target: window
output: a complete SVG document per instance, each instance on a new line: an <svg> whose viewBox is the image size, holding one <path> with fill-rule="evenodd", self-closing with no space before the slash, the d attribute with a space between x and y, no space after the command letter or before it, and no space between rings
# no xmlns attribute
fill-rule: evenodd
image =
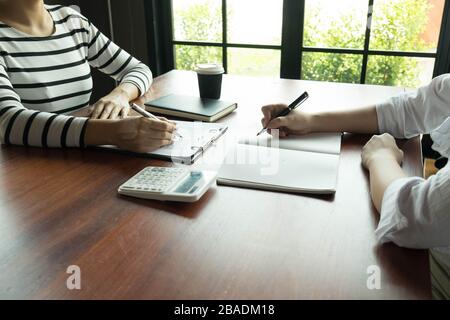
<svg viewBox="0 0 450 320"><path fill-rule="evenodd" d="M173 15L175 66L179 69L193 70L198 62L217 62L223 64L225 69L229 73L246 75L279 77L280 72L283 1L279 0L192 0L188 1L182 0L172 0Z"/></svg>
<svg viewBox="0 0 450 320"><path fill-rule="evenodd" d="M415 87L427 83L432 77L444 4L445 0L373 0L367 1L345 0L336 1L330 0L305 0L304 42L301 71L304 79L405 86Z"/></svg>
<svg viewBox="0 0 450 320"><path fill-rule="evenodd" d="M294 78L314 80L406 86L415 87L428 82L432 78L445 0L266 0L172 0L173 34L174 61L176 68L191 70L200 62L217 62L223 64L227 73L260 76L284 77L283 66L298 64ZM293 33L300 41L287 41Z"/></svg>

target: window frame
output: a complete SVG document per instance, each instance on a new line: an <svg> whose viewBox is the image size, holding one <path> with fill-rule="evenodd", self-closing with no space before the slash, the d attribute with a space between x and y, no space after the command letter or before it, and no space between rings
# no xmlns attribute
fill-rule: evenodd
<svg viewBox="0 0 450 320"><path fill-rule="evenodd" d="M438 44L436 52L393 51L387 50L370 50L370 37L371 33L370 24L375 0L368 0L365 39L363 49L327 48L304 46L303 41L305 6L305 0L283 0L282 37L280 45L247 44L231 43L227 41L227 0L222 0L222 42L183 41L174 39L173 28L173 21L172 0L166 1L151 0L146 2L147 11L153 19L154 32L150 34L156 39L149 39L157 52L155 61L159 66L160 74L175 68L175 54L174 49L175 45L222 47L222 57L224 69L228 73L228 65L227 48L265 49L280 50L281 57L280 66L280 77L288 79L301 79L302 57L304 52L310 52L363 55L359 83L363 84L366 82L367 68L369 57L379 55L397 57L435 58L434 76L450 71L450 63L446 60L450 55L450 16L450 0L445 0L443 15Z"/></svg>
<svg viewBox="0 0 450 320"><path fill-rule="evenodd" d="M437 49L435 53L425 52L404 51L382 50L374 50L370 49L371 31L371 26L374 4L374 0L368 0L364 45L363 49L328 48L312 47L308 47L304 46L302 41L300 57L300 65L303 52L313 52L343 54L353 54L362 56L362 60L360 76L360 84L365 84L366 82L368 60L369 56L381 56L404 57L427 58L434 58L436 63L437 53ZM283 0L288 4L294 0ZM304 21L300 30L303 32L304 26ZM305 6L305 0L300 1ZM297 76L301 80L301 74ZM303 6L303 15L305 11Z"/></svg>
<svg viewBox="0 0 450 320"><path fill-rule="evenodd" d="M222 41L220 42L189 41L176 40L172 38L171 45L174 46L176 45L199 46L222 48L222 60L224 69L226 74L228 71L228 48L234 48L257 49L265 49L278 50L282 51L282 44L278 45L250 44L243 44L228 42L228 34L227 9L227 0L222 0ZM171 23L173 24L173 15ZM172 2L172 0L169 1ZM175 55L174 58L175 61Z"/></svg>

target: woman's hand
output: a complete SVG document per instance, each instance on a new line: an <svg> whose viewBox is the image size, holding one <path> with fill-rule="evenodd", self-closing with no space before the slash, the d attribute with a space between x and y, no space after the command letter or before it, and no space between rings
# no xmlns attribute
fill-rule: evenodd
<svg viewBox="0 0 450 320"><path fill-rule="evenodd" d="M308 113L297 110L290 112L288 116L272 119L277 114L288 106L283 104L266 105L262 109L264 116L262 120L263 126L268 124L269 134L271 129L279 129L281 138L290 134L304 134L316 132L342 132L365 133L375 134L379 132L378 126L377 115L375 106L371 106L354 109L349 109L345 108L339 111L325 111Z"/></svg>
<svg viewBox="0 0 450 320"><path fill-rule="evenodd" d="M143 117L129 117L124 119L110 121L102 120L89 120L86 130L85 141L87 145L115 145L122 149L135 152L143 153L150 152L168 144L172 143L172 136L175 129L176 125L164 118L160 118L156 120Z"/></svg>
<svg viewBox="0 0 450 320"><path fill-rule="evenodd" d="M363 148L361 156L362 158L362 163L365 168L370 170L370 168L376 163L381 161L379 160L386 161L393 160L399 165L402 163L404 154L402 150L400 150L396 144L395 139L389 134L385 133L381 135L374 135L367 143Z"/></svg>
<svg viewBox="0 0 450 320"><path fill-rule="evenodd" d="M152 87L140 97L137 87L128 83L122 83L109 94L101 99L92 106L90 114L91 119L123 119L127 117L130 111L130 103L134 103L142 107L146 101L150 100L153 93Z"/></svg>
<svg viewBox="0 0 450 320"><path fill-rule="evenodd" d="M128 96L119 92L113 91L108 95L102 98L98 101L91 107L90 116L91 119L110 119L110 120L126 118L130 110Z"/></svg>
<svg viewBox="0 0 450 320"><path fill-rule="evenodd" d="M365 168L369 170L370 182L370 192L374 205L380 213L384 194L390 184L396 180L407 176L406 174L400 166L403 159L403 151L398 148L394 138L385 132L385 134L373 136L363 148L362 151L362 163Z"/></svg>
<svg viewBox="0 0 450 320"><path fill-rule="evenodd" d="M294 111L290 112L288 116L280 117L273 119L273 117L281 111L287 108L287 105L281 104L273 104L262 107L262 111L264 116L261 120L263 127L267 127L270 134L272 129L279 129L279 137L285 137L291 134L305 134L310 133L312 129L311 126L312 118L309 114L299 111Z"/></svg>
<svg viewBox="0 0 450 320"><path fill-rule="evenodd" d="M118 121L114 135L115 145L122 149L142 153L150 152L164 146L172 143L172 135L177 126L173 123L164 118L160 118L159 122L158 120L142 117L128 117L128 118Z"/></svg>

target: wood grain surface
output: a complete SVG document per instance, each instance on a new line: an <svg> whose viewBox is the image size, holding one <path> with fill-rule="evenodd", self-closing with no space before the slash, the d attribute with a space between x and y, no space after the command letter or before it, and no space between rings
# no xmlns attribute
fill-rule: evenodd
<svg viewBox="0 0 450 320"><path fill-rule="evenodd" d="M117 187L132 175L147 165L171 166L173 163L90 149L46 149L5 146L0 147L0 298L54 299L430 299L429 269L427 251L399 248L393 244L378 246L374 234L379 218L370 201L367 175L360 163L360 150L370 136L346 134L343 139L337 193L331 197L297 195L219 186L215 186L197 203L187 204L134 199L117 195ZM220 166L221 145L236 136L247 133L255 134L260 127L260 106L272 102L290 102L306 89L311 97L305 105L305 110L347 108L379 102L404 90L399 88L231 76L224 78L222 99L238 102L238 110L220 121L229 124L229 132L195 164L195 168L216 169ZM155 79L153 98L170 93L198 95L196 76L192 72L173 71ZM405 153L405 169L412 175L422 175L419 138L399 142ZM81 290L66 289L67 269L72 264L81 268ZM368 278L367 267L377 265L381 272L381 290L368 290L366 283Z"/></svg>

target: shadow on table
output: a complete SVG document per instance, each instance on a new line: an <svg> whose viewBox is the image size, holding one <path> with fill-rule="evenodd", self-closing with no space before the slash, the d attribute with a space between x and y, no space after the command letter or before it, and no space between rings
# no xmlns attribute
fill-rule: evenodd
<svg viewBox="0 0 450 320"><path fill-rule="evenodd" d="M125 200L134 204L154 210L159 210L180 216L186 218L190 219L194 219L201 213L204 208L208 203L214 196L217 191L215 188L211 188L198 201L190 203L186 202L164 201L151 200L135 198L122 195L118 194L117 196L121 199Z"/></svg>
<svg viewBox="0 0 450 320"><path fill-rule="evenodd" d="M418 250L403 248L399 247L392 243L387 243L382 245L375 247L375 253L381 268L386 274L382 274L382 277L386 277L389 283L392 283L400 287L409 288L408 290L414 292L419 297L424 298L424 287L425 289L425 299L427 296L431 299L431 287L429 267L428 255L426 250ZM417 263L423 259L422 263ZM418 265L421 268L417 269Z"/></svg>

